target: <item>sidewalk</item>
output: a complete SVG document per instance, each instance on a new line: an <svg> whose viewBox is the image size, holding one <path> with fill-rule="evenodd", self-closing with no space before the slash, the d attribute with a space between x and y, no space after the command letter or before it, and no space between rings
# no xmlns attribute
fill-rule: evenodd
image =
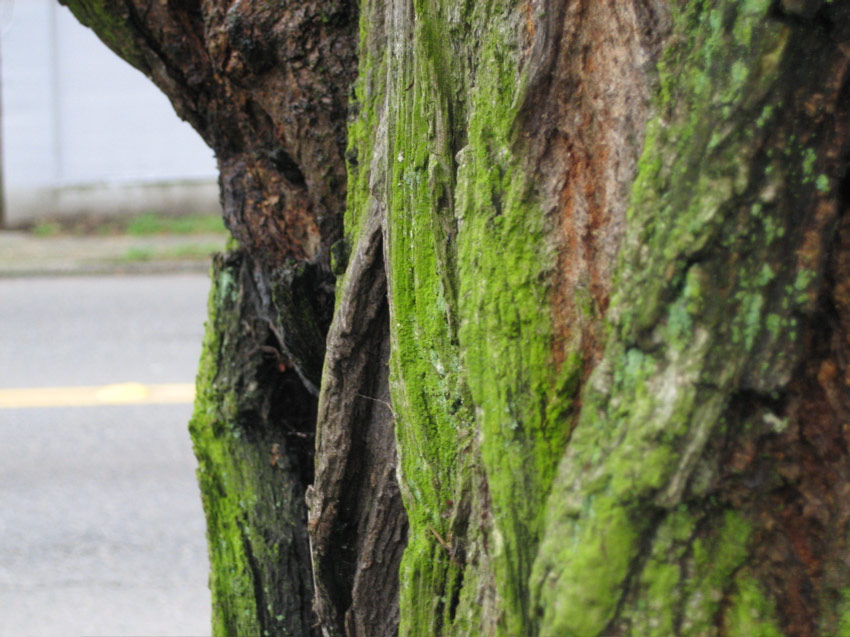
<svg viewBox="0 0 850 637"><path fill-rule="evenodd" d="M210 264L210 254L224 249L226 238L220 234L133 236L61 236L39 237L27 232L6 230L0 230L0 277L84 274L118 274L184 272L208 272Z"/></svg>

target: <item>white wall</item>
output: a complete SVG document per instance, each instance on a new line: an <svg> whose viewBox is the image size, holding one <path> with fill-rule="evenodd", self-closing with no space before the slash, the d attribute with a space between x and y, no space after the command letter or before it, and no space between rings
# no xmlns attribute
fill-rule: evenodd
<svg viewBox="0 0 850 637"><path fill-rule="evenodd" d="M114 213L173 208L218 209L214 155L187 123L179 120L165 96L139 72L123 62L54 0L0 0L0 90L2 94L2 122L3 184L7 225L45 215L83 213Z"/></svg>

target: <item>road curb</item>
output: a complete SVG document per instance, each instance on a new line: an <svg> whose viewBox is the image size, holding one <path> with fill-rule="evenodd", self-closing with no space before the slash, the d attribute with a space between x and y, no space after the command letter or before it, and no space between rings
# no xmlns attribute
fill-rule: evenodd
<svg viewBox="0 0 850 637"><path fill-rule="evenodd" d="M220 235L168 235L144 237L118 236L101 237L81 236L37 237L19 231L0 231L0 278L36 277L42 276L162 274L175 273L205 273L209 271L212 254L225 248L226 238ZM183 258L173 255L182 252L189 256Z"/></svg>

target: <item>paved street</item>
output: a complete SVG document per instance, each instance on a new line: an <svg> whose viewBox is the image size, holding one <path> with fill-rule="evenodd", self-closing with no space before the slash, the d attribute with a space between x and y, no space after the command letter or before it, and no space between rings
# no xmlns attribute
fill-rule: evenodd
<svg viewBox="0 0 850 637"><path fill-rule="evenodd" d="M0 409L0 636L37 635L209 635L209 600L204 523L194 473L195 465L186 425L191 412L191 403L135 404L101 406ZM0 390L15 388L96 386L120 383L169 384L192 382L199 356L208 287L206 275L182 275L0 279Z"/></svg>

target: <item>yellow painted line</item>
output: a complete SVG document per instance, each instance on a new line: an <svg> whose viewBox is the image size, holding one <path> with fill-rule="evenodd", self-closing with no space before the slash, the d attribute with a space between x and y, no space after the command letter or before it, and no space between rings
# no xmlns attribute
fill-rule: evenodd
<svg viewBox="0 0 850 637"><path fill-rule="evenodd" d="M132 382L99 386L52 387L9 389L0 389L0 409L52 407L78 407L108 405L154 404L167 404L190 403L194 400L194 383L144 384Z"/></svg>

